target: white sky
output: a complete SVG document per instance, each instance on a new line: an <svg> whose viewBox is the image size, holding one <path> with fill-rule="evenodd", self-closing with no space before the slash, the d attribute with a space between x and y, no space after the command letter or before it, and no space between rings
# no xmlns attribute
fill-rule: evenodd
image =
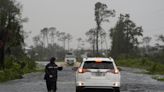
<svg viewBox="0 0 164 92"><path fill-rule="evenodd" d="M164 4L164 0L16 0L19 1L23 6L23 16L29 18L28 22L24 24L24 30L26 31L30 31L32 32L29 38L27 40L26 38L26 43L30 45L33 44L32 39L35 35L39 34L40 30L44 27L52 27L50 26L56 27L59 31L69 33L73 35L74 37L74 41L73 39L71 47L76 48L77 46L77 41L75 40L79 37L83 37L85 36L85 32L92 28L96 26L94 19L94 6L97 1L107 4L109 9L115 9L118 16L114 18L110 18L111 22L109 23L103 23L104 25L103 26L107 32L111 28L111 24L113 26L115 22L114 20L117 20L120 13L124 13L122 14L129 13L131 17L131 18L138 26L142 26L144 30L144 35L147 36L155 37L155 35L164 34Z"/></svg>

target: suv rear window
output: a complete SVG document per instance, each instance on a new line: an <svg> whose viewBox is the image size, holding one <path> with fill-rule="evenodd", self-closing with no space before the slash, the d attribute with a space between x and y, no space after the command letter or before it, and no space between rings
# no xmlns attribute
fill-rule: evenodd
<svg viewBox="0 0 164 92"><path fill-rule="evenodd" d="M103 61L99 62L93 61L86 61L84 64L83 68L86 69L114 69L113 63L108 61Z"/></svg>

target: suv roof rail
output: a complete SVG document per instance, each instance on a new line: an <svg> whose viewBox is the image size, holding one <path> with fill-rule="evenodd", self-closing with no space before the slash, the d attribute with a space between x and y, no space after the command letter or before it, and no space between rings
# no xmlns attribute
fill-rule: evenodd
<svg viewBox="0 0 164 92"><path fill-rule="evenodd" d="M113 60L113 58L111 57L108 58L111 60Z"/></svg>
<svg viewBox="0 0 164 92"><path fill-rule="evenodd" d="M87 59L87 57L83 58L83 61L86 61Z"/></svg>

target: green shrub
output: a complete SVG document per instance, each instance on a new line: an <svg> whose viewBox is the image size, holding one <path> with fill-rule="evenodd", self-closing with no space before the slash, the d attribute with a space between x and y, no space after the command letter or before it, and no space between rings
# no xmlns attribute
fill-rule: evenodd
<svg viewBox="0 0 164 92"><path fill-rule="evenodd" d="M9 57L7 57L5 61L5 69L0 71L0 82L5 82L3 81L11 80L15 79L22 78L22 75L26 73L29 73L35 71L36 65L34 61L25 56L18 59L15 58L11 56Z"/></svg>
<svg viewBox="0 0 164 92"><path fill-rule="evenodd" d="M17 70L11 69L6 69L0 72L1 77L0 75L0 82L3 82L9 80L17 79L22 77L23 76L16 71Z"/></svg>
<svg viewBox="0 0 164 92"><path fill-rule="evenodd" d="M116 60L117 65L127 67L137 68L146 69L148 71L150 72L148 73L155 74L164 74L164 64L159 64L161 63L154 62L147 58L126 58L128 59L122 58L124 59L118 58L120 59Z"/></svg>
<svg viewBox="0 0 164 92"><path fill-rule="evenodd" d="M5 75L3 71L0 71L0 76L1 74L0 78L0 82L3 82L5 79Z"/></svg>

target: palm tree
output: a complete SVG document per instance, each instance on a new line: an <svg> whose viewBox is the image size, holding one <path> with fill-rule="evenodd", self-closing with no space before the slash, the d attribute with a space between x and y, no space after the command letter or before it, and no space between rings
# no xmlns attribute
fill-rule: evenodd
<svg viewBox="0 0 164 92"><path fill-rule="evenodd" d="M45 47L45 42L46 44L45 40L46 36L45 35L45 31L43 29L40 31L43 42L43 46Z"/></svg>
<svg viewBox="0 0 164 92"><path fill-rule="evenodd" d="M51 38L51 42L53 46L54 45L56 36L56 28L54 27L50 27L49 30L50 33L49 34Z"/></svg>
<svg viewBox="0 0 164 92"><path fill-rule="evenodd" d="M41 33L43 37L44 45L45 47L45 42L46 44L45 39L47 42L47 47L49 42L48 39L48 37L49 29L45 27L45 29L44 27L41 31Z"/></svg>
<svg viewBox="0 0 164 92"><path fill-rule="evenodd" d="M91 29L87 32L86 33L87 38L88 37L87 41L92 45L93 52L93 56L95 53L95 49L96 35L96 30L97 29L93 28Z"/></svg>
<svg viewBox="0 0 164 92"><path fill-rule="evenodd" d="M69 47L70 43L70 42L72 39L73 38L71 34L70 36L69 32L66 36L68 43L68 52L70 49Z"/></svg>
<svg viewBox="0 0 164 92"><path fill-rule="evenodd" d="M40 36L38 35L34 37L33 38L34 43L37 47L38 44L39 46Z"/></svg>
<svg viewBox="0 0 164 92"><path fill-rule="evenodd" d="M143 42L142 42L145 46L146 54L150 53L149 52L149 48L150 48L149 44L152 38L147 36L148 37L144 37L143 40Z"/></svg>
<svg viewBox="0 0 164 92"><path fill-rule="evenodd" d="M55 36L56 34L56 38L55 41L57 45L58 43L57 39L58 41L60 37L60 33L57 29L56 31L56 32Z"/></svg>
<svg viewBox="0 0 164 92"><path fill-rule="evenodd" d="M78 43L77 47L78 49L81 48L81 44L82 38L80 37L77 39Z"/></svg>
<svg viewBox="0 0 164 92"><path fill-rule="evenodd" d="M59 41L62 41L63 43L63 47L65 51L65 44L67 37L66 38L66 33L64 32L60 32L59 35Z"/></svg>
<svg viewBox="0 0 164 92"><path fill-rule="evenodd" d="M100 38L101 42L101 51L103 48L103 44L106 38L106 32L103 30L101 30L99 35L100 35L101 40Z"/></svg>

